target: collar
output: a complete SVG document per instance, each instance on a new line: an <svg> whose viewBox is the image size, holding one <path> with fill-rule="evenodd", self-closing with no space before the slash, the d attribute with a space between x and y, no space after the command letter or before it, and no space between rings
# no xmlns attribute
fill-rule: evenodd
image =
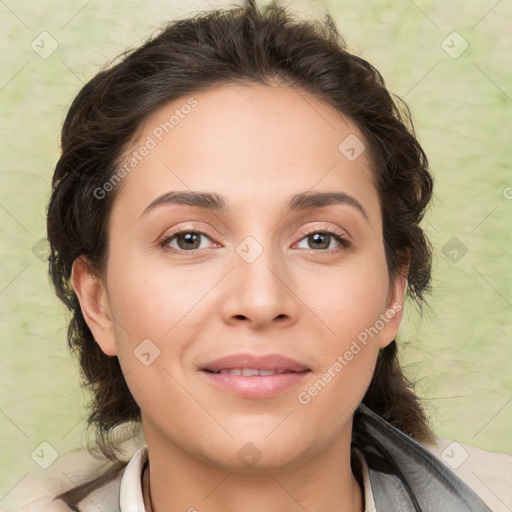
<svg viewBox="0 0 512 512"><path fill-rule="evenodd" d="M434 455L419 443L403 433L376 414L361 403L354 414L352 445L361 460L365 501L365 512L377 512L393 510L404 512L437 512L441 502L444 510L455 512L492 512L478 496ZM147 446L143 446L133 455L125 469L120 486L120 512L145 512L142 490L142 472L149 459Z"/></svg>
<svg viewBox="0 0 512 512"><path fill-rule="evenodd" d="M120 485L120 512L145 512L144 502L142 488L142 477L145 466L149 460L147 445L135 451L124 471ZM364 512L376 512L368 466L364 457L360 451L356 448L354 452L360 461L363 484L363 492L365 505Z"/></svg>
<svg viewBox="0 0 512 512"><path fill-rule="evenodd" d="M120 512L145 512L142 490L142 473L145 465L149 460L147 446L144 446L135 452L125 469L120 484Z"/></svg>
<svg viewBox="0 0 512 512"><path fill-rule="evenodd" d="M492 512L490 508L458 477L451 471L434 455L419 443L390 424L361 403L354 414L352 444L362 452L367 462L377 511L399 510L403 512L438 512L441 503L443 509L452 512Z"/></svg>

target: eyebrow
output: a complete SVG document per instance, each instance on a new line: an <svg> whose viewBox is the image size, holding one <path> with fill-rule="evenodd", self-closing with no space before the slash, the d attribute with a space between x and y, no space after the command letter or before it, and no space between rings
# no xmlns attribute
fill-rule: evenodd
<svg viewBox="0 0 512 512"><path fill-rule="evenodd" d="M228 210L226 198L219 194L215 193L191 191L170 191L159 196L148 205L140 216L141 218L151 211L160 206L165 205L172 204L193 206L203 208L224 212ZM305 192L291 196L285 208L286 212L325 207L336 204L343 204L351 206L358 210L369 224L369 219L367 213L361 203L353 197L343 192Z"/></svg>

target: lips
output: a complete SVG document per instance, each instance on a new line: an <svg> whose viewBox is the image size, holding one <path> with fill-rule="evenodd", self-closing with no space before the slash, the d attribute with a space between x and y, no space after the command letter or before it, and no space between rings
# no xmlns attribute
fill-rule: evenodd
<svg viewBox="0 0 512 512"><path fill-rule="evenodd" d="M307 379L312 370L303 363L279 354L269 354L239 353L220 358L205 365L199 370L208 383L223 391L245 399L265 399L280 395L297 387Z"/></svg>
<svg viewBox="0 0 512 512"><path fill-rule="evenodd" d="M260 375L269 375L285 373L301 373L311 371L307 366L289 357L274 353L266 354L237 353L220 358L208 363L201 368L202 370L214 373L227 373L237 375L251 376Z"/></svg>

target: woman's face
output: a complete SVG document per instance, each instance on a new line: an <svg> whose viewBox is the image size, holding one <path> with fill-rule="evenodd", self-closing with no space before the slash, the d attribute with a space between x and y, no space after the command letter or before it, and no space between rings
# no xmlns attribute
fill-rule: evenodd
<svg viewBox="0 0 512 512"><path fill-rule="evenodd" d="M73 282L91 330L105 354L118 357L130 390L141 409L147 445L176 447L202 460L229 468L246 468L248 457L260 466L284 467L318 455L337 442L347 443L351 434L351 417L369 385L379 350L394 339L399 326L406 280L402 277L390 285L385 258L380 207L362 135L353 123L323 102L293 88L252 85L222 86L169 103L147 119L140 137L127 154L109 224L109 253L105 282L93 280L78 259L73 271ZM206 371L218 358L239 353L256 356L278 354L295 360L306 371L277 376L223 375ZM209 194L222 200L223 208L166 201L164 196L172 192Z"/></svg>

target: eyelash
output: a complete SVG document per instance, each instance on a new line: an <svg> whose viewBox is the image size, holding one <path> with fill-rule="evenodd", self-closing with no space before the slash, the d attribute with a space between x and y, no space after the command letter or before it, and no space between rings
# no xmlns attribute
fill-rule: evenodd
<svg viewBox="0 0 512 512"><path fill-rule="evenodd" d="M320 250L308 249L322 256L335 254L347 250L351 245L351 243L342 232L332 228L318 229L302 232L299 242L311 235L319 233L333 236L335 240L339 242L340 246L333 249L324 249ZM159 245L164 251L179 255L194 254L205 249L196 249L188 251L171 248L168 245L172 239L181 234L192 233L202 235L210 239L212 238L206 233L202 231L194 229L186 229L184 230L177 231L163 238L159 243Z"/></svg>

